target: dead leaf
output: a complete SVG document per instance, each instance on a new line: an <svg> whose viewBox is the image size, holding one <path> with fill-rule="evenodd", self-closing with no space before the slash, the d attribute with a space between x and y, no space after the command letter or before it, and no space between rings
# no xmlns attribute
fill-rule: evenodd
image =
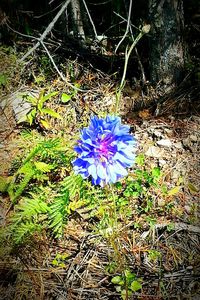
<svg viewBox="0 0 200 300"><path fill-rule="evenodd" d="M189 182L188 185L188 187L190 191L192 194L197 193L199 192L198 188L193 185L193 184Z"/></svg>
<svg viewBox="0 0 200 300"><path fill-rule="evenodd" d="M149 110L147 109L140 111L138 115L139 115L140 118L145 119L149 119L151 116L151 114Z"/></svg>
<svg viewBox="0 0 200 300"><path fill-rule="evenodd" d="M172 196L178 194L180 190L181 187L179 186L177 186L168 191L168 196Z"/></svg>

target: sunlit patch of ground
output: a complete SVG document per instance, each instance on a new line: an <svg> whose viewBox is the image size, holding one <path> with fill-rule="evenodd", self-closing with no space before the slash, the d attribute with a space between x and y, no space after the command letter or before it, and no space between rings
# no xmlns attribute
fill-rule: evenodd
<svg viewBox="0 0 200 300"><path fill-rule="evenodd" d="M1 273L0 282L0 293L3 299L56 299L105 300L120 299L120 295L111 282L112 278L124 268L124 264L142 279L142 290L135 292L129 299L173 299L190 299L197 300L200 296L200 287L199 283L200 273L200 239L199 198L200 182L199 178L200 170L200 116L196 114L179 118L169 113L167 117L153 117L149 111L142 111L137 115L130 111L125 111L126 103L122 103L121 110L125 122L131 125L131 130L138 140L139 148L137 152L145 154L145 163L148 168L159 166L163 174L163 181L171 192L165 199L157 193L153 209L154 220L147 220L147 215L134 212L134 220L119 220L119 226L115 233L109 228L103 233L93 229L99 220L91 217L90 212L78 210L71 217L65 229L64 236L62 240L55 240L43 233L41 236L35 235L31 243L20 247L8 256L4 253L0 266ZM104 115L111 112L115 99L115 81L103 74L93 73L86 69L84 76L78 82L88 87L88 93L77 93L69 103L63 104L56 100L47 106L53 108L64 117L63 121L51 120L51 128L44 132L48 137L57 136L63 129L63 134L69 135L77 134L79 126L86 126L90 114L98 113ZM0 138L0 147L1 175L8 176L12 161L17 158L20 149L18 137L23 125L17 125L11 107L5 110L1 109L0 120L1 125ZM1 224L6 222L6 216L10 208L8 196L1 195L0 203L1 209ZM69 93L71 89L59 80L52 82L53 90ZM139 228L134 227L136 223L140 224ZM44 130L38 125L39 131ZM124 102L128 99L124 97Z"/></svg>

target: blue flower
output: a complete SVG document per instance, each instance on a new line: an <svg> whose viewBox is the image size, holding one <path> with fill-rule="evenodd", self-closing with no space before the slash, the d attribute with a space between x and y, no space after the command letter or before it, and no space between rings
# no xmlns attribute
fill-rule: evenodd
<svg viewBox="0 0 200 300"><path fill-rule="evenodd" d="M108 115L105 119L95 116L91 117L91 122L89 127L83 129L81 133L81 137L74 149L78 154L78 158L72 162L75 172L75 173L79 174L84 178L91 176L93 184L103 186L109 183L114 183L128 174L126 168L130 167L134 164L136 147L136 141L134 137L129 134L130 127L127 125L122 125L120 117L112 116Z"/></svg>

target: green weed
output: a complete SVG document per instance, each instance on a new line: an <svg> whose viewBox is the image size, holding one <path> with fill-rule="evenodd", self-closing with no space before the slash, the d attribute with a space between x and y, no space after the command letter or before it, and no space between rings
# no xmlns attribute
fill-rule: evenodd
<svg viewBox="0 0 200 300"><path fill-rule="evenodd" d="M116 291L120 293L121 297L123 300L127 300L136 292L142 289L142 280L141 278L137 278L136 274L131 272L129 269L125 269L123 273L112 278L111 282L115 285L115 287Z"/></svg>
<svg viewBox="0 0 200 300"><path fill-rule="evenodd" d="M58 113L51 109L45 106L45 103L58 94L58 92L53 92L45 95L45 91L41 89L41 91L38 96L39 97L34 97L26 95L24 95L25 98L27 102L31 103L32 108L30 112L24 117L20 120L17 122L28 122L30 126L34 123L38 124L42 127L46 129L50 129L50 125L47 119L47 116L54 117L52 118L62 119L62 118Z"/></svg>

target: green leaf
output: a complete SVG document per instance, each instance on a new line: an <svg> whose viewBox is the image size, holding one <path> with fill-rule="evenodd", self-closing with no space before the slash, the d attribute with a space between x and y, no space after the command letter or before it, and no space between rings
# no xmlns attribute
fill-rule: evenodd
<svg viewBox="0 0 200 300"><path fill-rule="evenodd" d="M156 178L159 178L161 174L160 169L161 168L156 167L152 169L152 176Z"/></svg>
<svg viewBox="0 0 200 300"><path fill-rule="evenodd" d="M141 289L142 287L141 283L139 281L135 280L131 283L131 287L130 287L132 291L136 292L137 291Z"/></svg>
<svg viewBox="0 0 200 300"><path fill-rule="evenodd" d="M57 92L54 92L50 93L45 96L43 96L42 100L41 98L42 103L46 102L46 101L55 96L59 93Z"/></svg>
<svg viewBox="0 0 200 300"><path fill-rule="evenodd" d="M124 273L125 276L128 281L135 279L136 275L129 270L125 270Z"/></svg>
<svg viewBox="0 0 200 300"><path fill-rule="evenodd" d="M55 259L52 261L52 265L57 266L59 265L59 262Z"/></svg>
<svg viewBox="0 0 200 300"><path fill-rule="evenodd" d="M8 77L4 74L0 74L0 85L4 85L5 86L6 85L8 81Z"/></svg>
<svg viewBox="0 0 200 300"><path fill-rule="evenodd" d="M30 102L32 105L36 106L37 104L37 98L36 97L28 96L24 98L26 98L26 101Z"/></svg>
<svg viewBox="0 0 200 300"><path fill-rule="evenodd" d="M122 278L121 276L116 276L112 278L111 282L114 284L119 284L121 282Z"/></svg>
<svg viewBox="0 0 200 300"><path fill-rule="evenodd" d="M33 162L27 161L29 162L24 163L21 168L19 168L17 173L19 174L23 174L28 175L29 173L32 174L33 172L33 167L34 167L32 163Z"/></svg>
<svg viewBox="0 0 200 300"><path fill-rule="evenodd" d="M42 82L46 82L44 81L46 80L44 75L39 75L41 76L36 76L34 79L37 84Z"/></svg>
<svg viewBox="0 0 200 300"><path fill-rule="evenodd" d="M48 123L46 120L40 120L40 122L43 126L45 129L49 129L50 127L49 121Z"/></svg>
<svg viewBox="0 0 200 300"><path fill-rule="evenodd" d="M66 103L70 101L72 97L72 95L67 94L63 93L61 97L61 101L64 103Z"/></svg>
<svg viewBox="0 0 200 300"><path fill-rule="evenodd" d="M70 176L64 178L62 184L62 185L65 190L68 190L70 199L74 198L77 194L80 194L81 187L82 185L82 181L83 181L81 176L72 173Z"/></svg>
<svg viewBox="0 0 200 300"><path fill-rule="evenodd" d="M175 227L173 223L169 223L167 226L167 231L169 232L173 231Z"/></svg>
<svg viewBox="0 0 200 300"><path fill-rule="evenodd" d="M115 288L118 293L120 293L122 289L121 286L116 286Z"/></svg>
<svg viewBox="0 0 200 300"><path fill-rule="evenodd" d="M35 165L37 170L38 170L45 173L46 172L47 172L51 171L54 167L52 165L44 163L45 162L34 162Z"/></svg>
<svg viewBox="0 0 200 300"><path fill-rule="evenodd" d="M164 184L161 186L161 190L163 194L167 194L167 186L168 185Z"/></svg>
<svg viewBox="0 0 200 300"><path fill-rule="evenodd" d="M47 108L44 108L40 111L43 113L45 113L55 118L62 119L62 118L58 113L51 109Z"/></svg>
<svg viewBox="0 0 200 300"><path fill-rule="evenodd" d="M140 166L144 166L145 158L144 154L138 154L140 155L136 156L135 160L136 164Z"/></svg>
<svg viewBox="0 0 200 300"><path fill-rule="evenodd" d="M32 110L30 110L32 111L27 114L27 119L30 125L32 125L32 124L37 112L35 108Z"/></svg>

